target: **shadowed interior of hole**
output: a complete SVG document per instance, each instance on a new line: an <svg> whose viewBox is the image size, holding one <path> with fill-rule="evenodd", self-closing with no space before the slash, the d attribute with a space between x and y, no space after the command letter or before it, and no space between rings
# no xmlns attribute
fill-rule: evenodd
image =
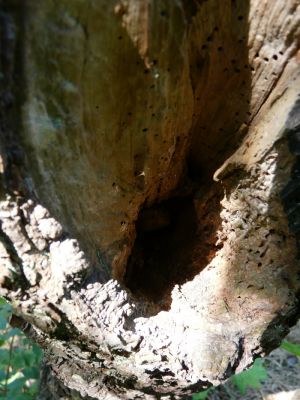
<svg viewBox="0 0 300 400"><path fill-rule="evenodd" d="M154 301L163 302L166 290L171 282L177 283L179 282L183 283L187 277L193 275L192 252L197 236L197 216L192 197L190 196L183 198L174 198L154 206L141 211L137 223L137 237L135 243L128 265L125 278L125 282L131 291L136 294Z"/></svg>

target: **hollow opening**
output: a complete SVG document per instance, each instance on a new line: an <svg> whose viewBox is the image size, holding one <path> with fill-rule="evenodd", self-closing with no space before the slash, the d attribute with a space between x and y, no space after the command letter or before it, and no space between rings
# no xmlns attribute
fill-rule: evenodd
<svg viewBox="0 0 300 400"><path fill-rule="evenodd" d="M182 284L191 279L203 269L214 255L217 250L215 236L219 221L219 204L222 193L214 185L214 190L208 193L206 201L202 198L200 191L194 190L193 194L181 197L175 197L141 210L136 225L136 239L128 262L124 279L124 283L137 298L156 303L162 309L168 309L171 302L171 292L176 284Z"/></svg>

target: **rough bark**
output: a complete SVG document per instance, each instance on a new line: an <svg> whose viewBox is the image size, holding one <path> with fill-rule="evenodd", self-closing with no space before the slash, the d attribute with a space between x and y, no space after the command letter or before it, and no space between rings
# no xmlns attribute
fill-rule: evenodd
<svg viewBox="0 0 300 400"><path fill-rule="evenodd" d="M50 375L44 376L48 393L61 382L59 396L67 398L121 399L188 398L194 391L223 382L231 375L251 365L254 359L276 347L299 315L300 280L297 247L300 224L299 207L300 57L298 52L300 32L300 6L297 0L206 1L68 0L38 2L12 0L1 4L1 110L0 294L12 302L14 313L12 324L20 327L43 347Z"/></svg>

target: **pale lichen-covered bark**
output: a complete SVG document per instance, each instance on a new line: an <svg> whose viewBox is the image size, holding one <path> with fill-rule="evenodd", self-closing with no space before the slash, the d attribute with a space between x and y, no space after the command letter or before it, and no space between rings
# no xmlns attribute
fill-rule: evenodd
<svg viewBox="0 0 300 400"><path fill-rule="evenodd" d="M225 381L230 375L251 365L256 357L275 348L299 315L299 265L297 257L297 236L299 232L298 183L300 64L298 50L300 30L300 7L297 0L236 2L198 1L193 2L175 1L40 1L38 8L33 0L15 1L2 5L1 156L1 178L0 293L13 303L13 324L19 326L43 347L48 368L55 376L43 376L49 392L60 380L59 396L67 398L123 399L186 398L196 390Z"/></svg>

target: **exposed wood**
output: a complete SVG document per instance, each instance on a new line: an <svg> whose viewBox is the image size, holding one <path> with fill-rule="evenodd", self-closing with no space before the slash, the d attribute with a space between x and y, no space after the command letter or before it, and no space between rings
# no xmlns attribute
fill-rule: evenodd
<svg viewBox="0 0 300 400"><path fill-rule="evenodd" d="M43 347L47 364L69 397L87 396L97 399L130 399L181 398L210 385L224 382L230 375L251 365L256 357L275 348L299 315L300 274L297 253L297 236L300 230L299 203L300 56L298 51L300 34L300 5L298 0L232 1L204 1L72 0L52 1L13 0L1 3L1 111L0 293L13 303L14 321Z"/></svg>

